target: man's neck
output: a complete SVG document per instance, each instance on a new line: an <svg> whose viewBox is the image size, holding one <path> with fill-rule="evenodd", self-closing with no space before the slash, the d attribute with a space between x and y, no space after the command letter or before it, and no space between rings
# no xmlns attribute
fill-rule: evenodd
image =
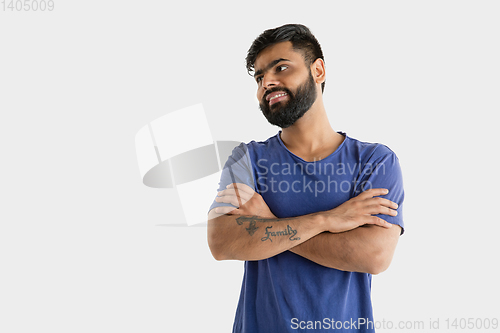
<svg viewBox="0 0 500 333"><path fill-rule="evenodd" d="M286 147L293 153L307 161L321 160L334 152L343 141L344 137L333 130L328 120L327 114L321 99L319 99L310 110L293 125L282 130L281 138Z"/></svg>

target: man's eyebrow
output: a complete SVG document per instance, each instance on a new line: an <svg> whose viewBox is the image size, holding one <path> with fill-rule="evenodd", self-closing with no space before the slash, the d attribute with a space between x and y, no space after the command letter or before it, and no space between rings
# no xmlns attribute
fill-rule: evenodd
<svg viewBox="0 0 500 333"><path fill-rule="evenodd" d="M258 70L254 73L254 77L255 77L262 74L266 71L267 71L279 63L283 61L290 61L290 60L282 58L280 58L273 61L266 66L264 70Z"/></svg>

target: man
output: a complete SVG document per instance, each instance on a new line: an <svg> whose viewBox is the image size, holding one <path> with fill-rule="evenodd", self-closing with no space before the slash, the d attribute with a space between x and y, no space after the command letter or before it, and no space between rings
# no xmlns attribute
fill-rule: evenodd
<svg viewBox="0 0 500 333"><path fill-rule="evenodd" d="M326 75L324 60L320 45L307 27L300 25L287 25L267 30L256 39L248 51L247 68L255 77L260 108L269 122L282 128L277 135L263 142L252 142L235 147L222 174L218 195L210 208L208 219L208 244L216 260L245 260L245 272L233 332L289 332L334 329L341 331L374 332L370 292L372 275L384 271L390 264L399 236L403 233L402 205L404 196L400 167L396 155L384 145L361 142L333 130L328 121L322 98Z"/></svg>

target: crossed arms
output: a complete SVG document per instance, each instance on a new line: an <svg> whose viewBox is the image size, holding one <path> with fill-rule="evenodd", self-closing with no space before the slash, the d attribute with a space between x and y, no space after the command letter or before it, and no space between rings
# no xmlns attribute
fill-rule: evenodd
<svg viewBox="0 0 500 333"><path fill-rule="evenodd" d="M288 250L294 253L324 266L341 270L377 274L387 269L392 259L401 230L399 226L391 224L373 215L380 214L397 216L397 204L386 199L377 197L388 193L387 189L370 189L347 201L334 209L291 218L278 218L272 213L262 197L247 185L233 183L218 194L216 201L233 204L238 209L224 206L212 209L208 215L208 243L215 260L260 260L268 258Z"/></svg>

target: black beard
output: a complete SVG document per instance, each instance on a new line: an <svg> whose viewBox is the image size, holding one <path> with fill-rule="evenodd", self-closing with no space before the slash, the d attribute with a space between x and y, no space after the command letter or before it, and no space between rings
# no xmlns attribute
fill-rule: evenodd
<svg viewBox="0 0 500 333"><path fill-rule="evenodd" d="M262 112L270 124L285 128L286 128L292 125L308 111L314 103L316 99L316 85L311 73L310 72L309 79L305 83L298 87L294 95L289 89L282 87L284 88L277 87L269 89L264 95L259 105ZM270 106L266 98L271 93L276 91L285 91L288 95L288 102L277 102Z"/></svg>

